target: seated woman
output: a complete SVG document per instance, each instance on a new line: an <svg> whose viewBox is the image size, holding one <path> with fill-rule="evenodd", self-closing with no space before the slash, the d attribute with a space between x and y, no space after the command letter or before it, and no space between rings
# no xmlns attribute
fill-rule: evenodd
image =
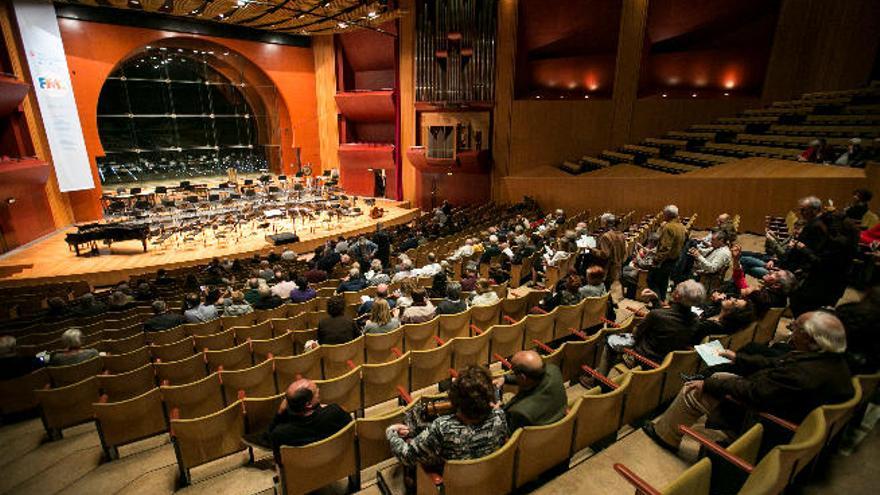
<svg viewBox="0 0 880 495"><path fill-rule="evenodd" d="M487 279L479 279L475 288L476 294L471 301L471 306L490 306L498 302L499 298L496 292L492 288Z"/></svg>
<svg viewBox="0 0 880 495"><path fill-rule="evenodd" d="M412 304L404 309L400 314L400 322L405 324L414 323L420 323L428 321L434 318L436 314L436 308L427 297L427 292L423 287L418 287L411 292Z"/></svg>
<svg viewBox="0 0 880 495"><path fill-rule="evenodd" d="M316 290L310 286L307 279L303 277L299 277L296 281L296 288L291 291L289 297L292 303L297 303L304 302L312 299L316 297Z"/></svg>
<svg viewBox="0 0 880 495"><path fill-rule="evenodd" d="M49 361L49 366L63 366L77 364L98 356L99 352L95 349L91 348L82 348L82 333L80 329L76 328L70 328L63 333L61 337L61 342L66 349L52 352Z"/></svg>
<svg viewBox="0 0 880 495"><path fill-rule="evenodd" d="M398 292L399 294L396 301L396 308L402 311L403 309L408 307L413 303L412 292L418 288L418 282L416 278L407 278L402 281Z"/></svg>
<svg viewBox="0 0 880 495"><path fill-rule="evenodd" d="M605 269L601 266L595 265L589 267L586 272L587 283L578 289L578 294L580 298L591 297L599 297L604 296L607 292L604 281L606 274Z"/></svg>
<svg viewBox="0 0 880 495"><path fill-rule="evenodd" d="M503 446L509 435L504 411L496 405L495 388L487 369L476 366L470 366L461 371L449 388L449 398L456 413L438 417L426 429L414 436L406 425L396 424L387 427L386 434L393 454L406 466L414 466L417 462L427 466L438 467L448 460L476 459L490 454Z"/></svg>
<svg viewBox="0 0 880 495"><path fill-rule="evenodd" d="M400 321L393 316L389 305L386 299L377 298L372 305L369 318L365 324L364 329L364 334L377 334L386 333L396 329L400 326Z"/></svg>
<svg viewBox="0 0 880 495"><path fill-rule="evenodd" d="M695 338L695 343L697 343L707 336L719 334L730 335L744 329L756 320L755 305L750 301L746 299L727 297L720 302L720 311L717 315L703 319L698 323Z"/></svg>
<svg viewBox="0 0 880 495"><path fill-rule="evenodd" d="M223 312L223 316L238 316L248 314L254 311L252 306L245 300L243 292L237 290L232 292L230 302L224 306Z"/></svg>

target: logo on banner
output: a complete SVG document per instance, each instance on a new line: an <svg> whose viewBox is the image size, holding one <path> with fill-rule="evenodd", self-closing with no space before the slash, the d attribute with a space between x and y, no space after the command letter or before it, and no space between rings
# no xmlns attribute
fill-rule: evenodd
<svg viewBox="0 0 880 495"><path fill-rule="evenodd" d="M38 76L37 81L38 87L46 94L50 96L60 96L65 92L66 88L61 79L52 75L47 75L45 76Z"/></svg>

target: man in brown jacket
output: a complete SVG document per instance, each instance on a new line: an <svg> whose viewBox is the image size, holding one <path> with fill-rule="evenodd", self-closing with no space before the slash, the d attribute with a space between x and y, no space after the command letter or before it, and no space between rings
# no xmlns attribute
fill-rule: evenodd
<svg viewBox="0 0 880 495"><path fill-rule="evenodd" d="M829 312L817 311L803 314L791 324L792 333L790 339L793 351L778 357L723 351L719 354L731 360L736 373L718 372L706 379L687 382L667 410L653 423L648 423L643 428L646 434L664 448L676 451L682 438L678 425L692 426L702 415L708 415L707 425L711 428L736 429L742 425L733 424L733 420L741 420L746 409L767 412L798 424L815 408L825 404L838 403L850 399L854 392L851 381L851 375L844 355L847 345L844 327L838 318ZM729 395L734 401L724 400Z"/></svg>
<svg viewBox="0 0 880 495"><path fill-rule="evenodd" d="M654 260L655 266L648 272L648 287L656 293L661 301L665 301L669 279L683 248L687 234L685 227L680 223L678 206L668 204L663 210L664 222L659 232L659 243Z"/></svg>
<svg viewBox="0 0 880 495"><path fill-rule="evenodd" d="M611 290L611 284L619 279L626 256L626 237L618 229L619 220L613 213L604 213L600 218L602 227L608 229L599 237L597 249L593 251L596 257L605 262L606 275L605 284L607 289Z"/></svg>

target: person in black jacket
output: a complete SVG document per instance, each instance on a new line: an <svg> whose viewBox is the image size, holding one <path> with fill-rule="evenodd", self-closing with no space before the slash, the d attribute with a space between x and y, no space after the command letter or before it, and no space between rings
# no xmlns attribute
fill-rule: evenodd
<svg viewBox="0 0 880 495"><path fill-rule="evenodd" d="M384 230L381 222L376 224L377 230L372 239L377 248L375 252L374 257L379 259L382 263L383 266L389 266L389 260L391 249L391 242L392 244L391 236Z"/></svg>
<svg viewBox="0 0 880 495"><path fill-rule="evenodd" d="M463 312L467 310L467 303L461 299L461 285L456 282L449 282L446 286L446 298L437 305L435 314L439 315L446 314L455 314Z"/></svg>
<svg viewBox="0 0 880 495"><path fill-rule="evenodd" d="M276 461L280 460L280 446L302 446L328 438L348 425L352 420L351 416L337 404L321 404L319 389L313 381L306 379L299 379L290 384L275 416L266 431L244 436L244 442L273 450Z"/></svg>
<svg viewBox="0 0 880 495"><path fill-rule="evenodd" d="M152 309L155 315L144 323L144 330L147 332L161 331L170 329L187 322L186 318L181 314L168 311L167 304L162 300L157 300L152 303Z"/></svg>
<svg viewBox="0 0 880 495"><path fill-rule="evenodd" d="M356 338L360 335L360 330L356 322L351 318L345 315L345 302L343 296L337 295L330 298L327 305L327 310L328 316L320 320L318 324L317 335L319 344L342 344L350 341Z"/></svg>
<svg viewBox="0 0 880 495"><path fill-rule="evenodd" d="M844 325L848 344L847 358L852 371L857 374L869 374L877 372L880 367L880 339L877 334L877 326L880 321L880 284L867 290L861 301L842 304L835 309L835 313Z"/></svg>
<svg viewBox="0 0 880 495"><path fill-rule="evenodd" d="M844 355L847 345L844 327L838 318L826 311L804 313L791 324L793 351L777 357L738 353L728 350L722 351L721 355L733 361L735 373L717 372L706 379L687 382L667 410L652 423L646 424L643 428L646 434L661 446L676 451L683 436L679 430L679 425L693 425L702 415L708 415L707 427L727 430L739 428L748 409L766 412L798 424L815 408L825 404L844 402L854 395L850 371ZM734 400L725 400L728 395Z"/></svg>

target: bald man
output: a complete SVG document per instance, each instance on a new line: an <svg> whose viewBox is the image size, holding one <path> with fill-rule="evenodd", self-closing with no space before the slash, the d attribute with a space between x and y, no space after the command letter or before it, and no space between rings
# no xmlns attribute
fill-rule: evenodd
<svg viewBox="0 0 880 495"><path fill-rule="evenodd" d="M246 435L245 442L266 448L271 447L277 459L280 459L280 446L299 446L309 444L329 437L339 431L352 421L351 415L335 404L321 405L319 389L313 381L306 379L299 379L290 384L274 418L266 431L251 435Z"/></svg>
<svg viewBox="0 0 880 495"><path fill-rule="evenodd" d="M511 358L512 372L504 377L505 383L518 385L518 393L504 405L509 428L511 432L520 427L550 424L564 417L567 404L567 398L561 372L558 367L552 364L545 365L540 355L532 350L518 352Z"/></svg>

